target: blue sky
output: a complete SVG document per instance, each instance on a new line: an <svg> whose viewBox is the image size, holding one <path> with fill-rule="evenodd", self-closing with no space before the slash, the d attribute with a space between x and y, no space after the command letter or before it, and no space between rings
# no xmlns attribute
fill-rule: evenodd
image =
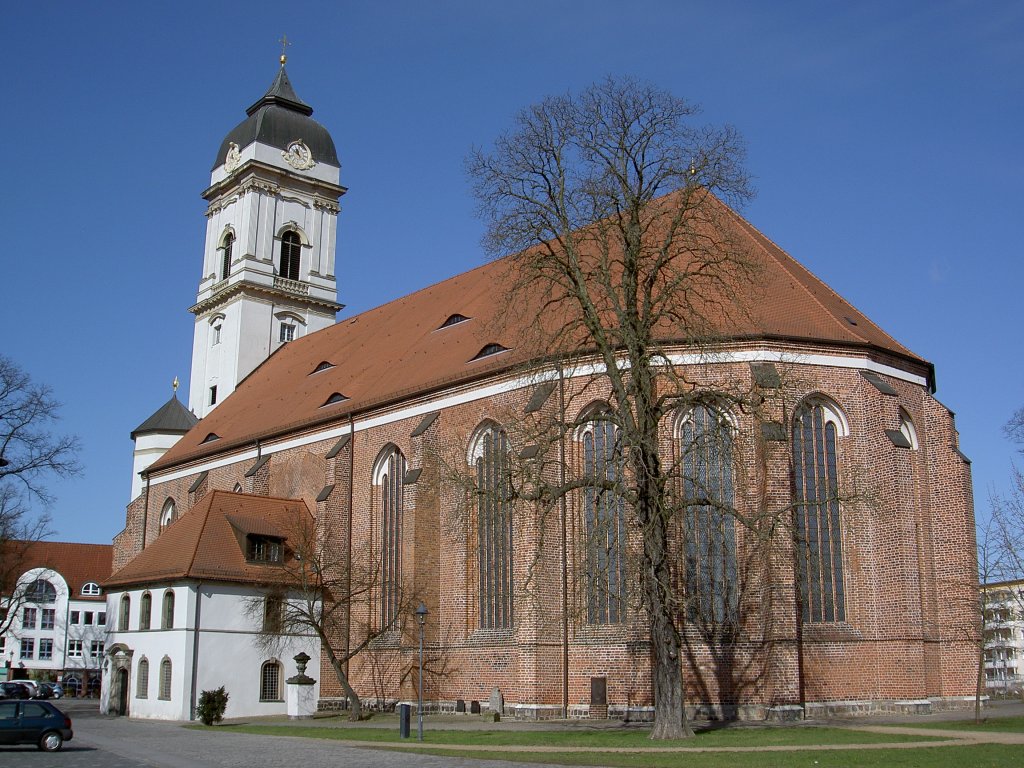
<svg viewBox="0 0 1024 768"><path fill-rule="evenodd" d="M1024 4L1018 2L613 2L597 1L230 3L172 3L14 3L4 11L6 72L0 135L5 151L0 226L6 237L0 308L6 334L0 350L53 389L63 404L63 426L83 439L83 477L53 485L56 539L106 543L122 529L131 484L131 430L170 397L173 377L188 381L193 327L190 313L200 275L205 222L201 194L221 140L273 81L282 33L292 41L287 69L297 92L336 139L347 193L339 221L339 298L350 315L475 266L485 257L462 162L471 145L486 145L510 125L513 112L547 95L578 89L609 74L637 76L702 105L707 122L734 124L745 137L758 196L743 215L895 337L937 366L937 398L956 413L962 449L973 461L977 515L986 515L989 491L1007 489L1014 452L1000 427L1024 401L1024 372L1015 311L1024 283L1020 229L1024 198Z"/></svg>

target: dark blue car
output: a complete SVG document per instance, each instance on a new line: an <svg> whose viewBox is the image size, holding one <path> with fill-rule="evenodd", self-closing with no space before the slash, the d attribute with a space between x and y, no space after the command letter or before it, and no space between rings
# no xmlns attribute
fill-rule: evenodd
<svg viewBox="0 0 1024 768"><path fill-rule="evenodd" d="M36 744L40 750L52 752L60 750L64 742L73 739L72 723L71 719L48 701L0 699L0 744Z"/></svg>

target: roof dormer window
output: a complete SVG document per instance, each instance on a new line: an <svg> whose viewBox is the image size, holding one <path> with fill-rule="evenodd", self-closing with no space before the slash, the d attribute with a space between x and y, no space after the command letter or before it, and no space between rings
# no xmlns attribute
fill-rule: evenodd
<svg viewBox="0 0 1024 768"><path fill-rule="evenodd" d="M474 361L495 355L508 350L509 349L498 343L491 343L484 346L470 361Z"/></svg>
<svg viewBox="0 0 1024 768"><path fill-rule="evenodd" d="M270 536L250 534L246 538L246 557L248 561L260 563L279 563L283 562L284 547L282 539Z"/></svg>
<svg viewBox="0 0 1024 768"><path fill-rule="evenodd" d="M84 596L99 596L101 593L101 587L95 582L88 582L82 586L81 593Z"/></svg>
<svg viewBox="0 0 1024 768"><path fill-rule="evenodd" d="M464 315L456 313L449 316L439 328L440 329L446 328L468 321L470 318Z"/></svg>

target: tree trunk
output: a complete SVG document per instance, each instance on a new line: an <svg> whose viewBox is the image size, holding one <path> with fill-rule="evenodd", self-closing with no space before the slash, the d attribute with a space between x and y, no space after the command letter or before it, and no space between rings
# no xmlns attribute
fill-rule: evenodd
<svg viewBox="0 0 1024 768"><path fill-rule="evenodd" d="M348 719L352 721L360 721L362 712L360 698L348 681L344 668L344 663L337 656L324 635L321 633L322 646L328 655L329 661L339 683L350 705L350 711Z"/></svg>

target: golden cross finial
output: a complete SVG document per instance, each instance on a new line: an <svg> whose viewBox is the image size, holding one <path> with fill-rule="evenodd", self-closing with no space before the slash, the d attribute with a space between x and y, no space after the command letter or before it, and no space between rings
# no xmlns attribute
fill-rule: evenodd
<svg viewBox="0 0 1024 768"><path fill-rule="evenodd" d="M175 395L179 386L179 381L176 375L173 380L172 385L173 391Z"/></svg>
<svg viewBox="0 0 1024 768"><path fill-rule="evenodd" d="M291 44L288 40L286 35L283 35L279 41L282 45L282 49L280 59L280 63L283 67L285 64L287 59L286 52L286 47Z"/></svg>

